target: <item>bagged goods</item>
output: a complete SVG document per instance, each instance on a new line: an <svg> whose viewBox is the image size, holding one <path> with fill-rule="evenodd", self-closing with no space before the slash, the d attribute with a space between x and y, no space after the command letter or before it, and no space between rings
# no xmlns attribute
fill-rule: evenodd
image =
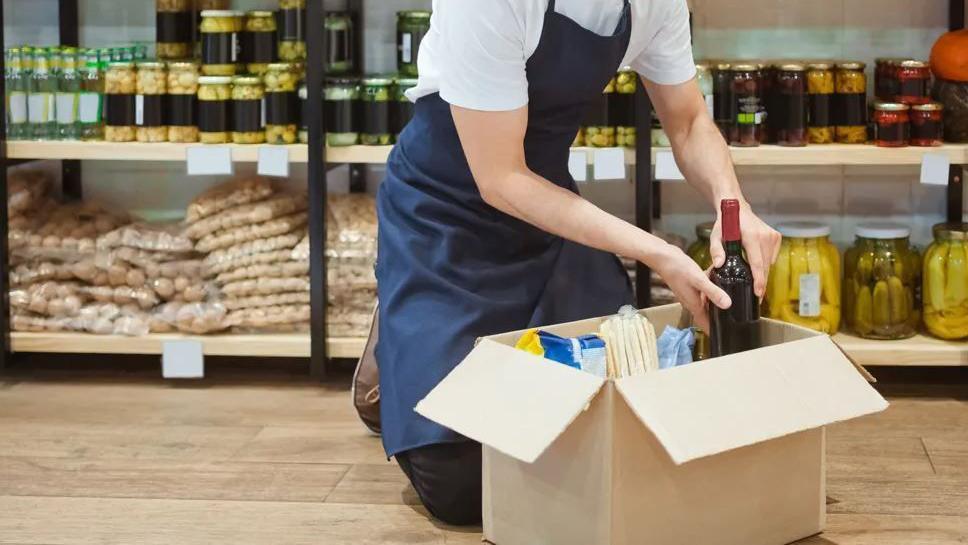
<svg viewBox="0 0 968 545"><path fill-rule="evenodd" d="M253 177L229 181L214 187L197 196L188 206L186 214L186 222L193 223L202 219L233 207L244 205L267 198L273 193L272 183L266 178Z"/></svg>

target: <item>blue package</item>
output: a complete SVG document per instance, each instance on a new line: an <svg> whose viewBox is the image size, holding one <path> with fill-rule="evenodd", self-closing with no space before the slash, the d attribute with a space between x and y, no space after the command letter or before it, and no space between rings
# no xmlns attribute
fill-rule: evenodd
<svg viewBox="0 0 968 545"><path fill-rule="evenodd" d="M679 329L671 327L666 327L662 334L657 340L657 346L660 369L666 369L688 364L693 362L693 347L695 343L695 336L693 328Z"/></svg>
<svg viewBox="0 0 968 545"><path fill-rule="evenodd" d="M543 331L538 330L538 335L545 352L544 357L569 366L605 378L606 370L606 343L596 335L585 335L575 338L565 338Z"/></svg>

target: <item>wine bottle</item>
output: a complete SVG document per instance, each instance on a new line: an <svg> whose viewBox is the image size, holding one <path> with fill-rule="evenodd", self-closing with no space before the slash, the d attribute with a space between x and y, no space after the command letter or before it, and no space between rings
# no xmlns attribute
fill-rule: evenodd
<svg viewBox="0 0 968 545"><path fill-rule="evenodd" d="M743 255L740 225L740 205L737 199L722 200L721 206L722 238L726 255L725 263L711 272L711 280L729 295L732 301L731 308L724 310L710 304L710 319L711 328L710 341L710 354L712 358L760 348L759 305L754 291L752 270Z"/></svg>

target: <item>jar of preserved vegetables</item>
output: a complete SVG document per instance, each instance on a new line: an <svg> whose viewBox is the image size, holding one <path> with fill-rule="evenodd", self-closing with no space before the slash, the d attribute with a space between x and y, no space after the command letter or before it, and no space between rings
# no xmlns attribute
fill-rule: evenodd
<svg viewBox="0 0 968 545"><path fill-rule="evenodd" d="M184 143L197 142L199 138L199 131L196 119L199 67L198 63L194 61L170 62L168 66L167 85L168 90L166 123L168 127L168 138L170 142Z"/></svg>
<svg viewBox="0 0 968 545"><path fill-rule="evenodd" d="M730 63L717 63L712 69L713 89L713 117L718 128L726 141L730 141L737 114L735 110L736 103L732 95L732 72Z"/></svg>
<svg viewBox="0 0 968 545"><path fill-rule="evenodd" d="M925 253L923 272L924 322L929 332L942 339L953 340L968 338L968 223L938 224L933 228L934 240Z"/></svg>
<svg viewBox="0 0 968 545"><path fill-rule="evenodd" d="M307 145L309 141L308 134L308 123L306 111L306 103L308 96L308 91L307 86L303 84L299 88L298 92L299 104L299 108L298 108L300 123L298 135L299 142Z"/></svg>
<svg viewBox="0 0 968 545"><path fill-rule="evenodd" d="M156 0L156 56L160 59L178 59L191 57L192 28L194 23L192 12L191 0Z"/></svg>
<svg viewBox="0 0 968 545"><path fill-rule="evenodd" d="M246 15L243 32L241 36L240 55L241 62L246 63L249 74L265 74L268 64L275 62L277 58L277 38L276 34L277 28L275 17L272 11L249 11Z"/></svg>
<svg viewBox="0 0 968 545"><path fill-rule="evenodd" d="M784 146L805 146L807 142L807 117L808 113L806 67L801 64L791 63L781 65L777 74L775 93L776 112L771 114L772 126L775 127L777 144Z"/></svg>
<svg viewBox="0 0 968 545"><path fill-rule="evenodd" d="M340 75L352 72L355 66L353 49L354 39L354 23L351 15L343 12L333 12L326 15L324 27L327 46L326 73L332 75Z"/></svg>
<svg viewBox="0 0 968 545"><path fill-rule="evenodd" d="M268 144L294 144L298 139L299 108L297 92L297 79L292 65L288 63L275 63L268 65L267 71L264 77L265 99L265 139Z"/></svg>
<svg viewBox="0 0 968 545"><path fill-rule="evenodd" d="M898 85L898 94L891 100L910 105L923 104L931 101L931 71L928 62L914 60L904 60L897 66L896 70Z"/></svg>
<svg viewBox="0 0 968 545"><path fill-rule="evenodd" d="M874 73L875 81L875 90L874 94L877 99L883 101L894 101L899 92L899 82L897 76L897 66L905 59L891 58L877 58L875 61L875 69Z"/></svg>
<svg viewBox="0 0 968 545"><path fill-rule="evenodd" d="M324 90L324 112L328 123L327 132L327 144L331 146L348 146L357 144L359 137L359 130L360 122L357 118L356 111L356 104L359 99L359 81L352 78L339 77L328 79Z"/></svg>
<svg viewBox="0 0 968 545"><path fill-rule="evenodd" d="M585 115L584 126L585 144L591 147L601 148L606 147L614 147L616 143L615 136L615 127L609 124L609 112L610 96L615 93L617 78L613 77L606 86L601 97L597 97L594 103L590 105Z"/></svg>
<svg viewBox="0 0 968 545"><path fill-rule="evenodd" d="M807 68L807 88L809 97L808 130L808 141L812 144L829 144L835 141L835 127L833 119L833 101L835 90L835 80L832 63L810 63Z"/></svg>
<svg viewBox="0 0 968 545"><path fill-rule="evenodd" d="M922 147L940 146L943 142L943 105L934 101L924 104L916 105L912 107L910 115L911 120L910 137L910 145Z"/></svg>
<svg viewBox="0 0 968 545"><path fill-rule="evenodd" d="M263 112L262 108L265 95L261 79L255 76L237 76L232 79L232 88L231 93L233 118L232 127L232 141L237 144L256 144L265 142L265 133Z"/></svg>
<svg viewBox="0 0 968 545"><path fill-rule="evenodd" d="M397 139L414 115L414 104L406 97L406 92L416 86L418 82L416 78L398 78L394 87L394 93L391 114L391 129Z"/></svg>
<svg viewBox="0 0 968 545"><path fill-rule="evenodd" d="M306 9L306 0L279 0L279 38L278 53L280 61L297 62L305 60L307 52L305 33Z"/></svg>
<svg viewBox="0 0 968 545"><path fill-rule="evenodd" d="M883 102L877 102L874 107L875 144L880 147L904 147L908 145L910 126L909 106L901 103Z"/></svg>
<svg viewBox="0 0 968 545"><path fill-rule="evenodd" d="M609 125L615 125L616 145L620 147L632 148L636 147L635 104L635 95L637 87L637 73L629 68L627 68L617 74L615 92L609 95Z"/></svg>
<svg viewBox="0 0 968 545"><path fill-rule="evenodd" d="M105 140L112 142L130 142L135 140L137 79L134 64L126 61L111 62L105 74Z"/></svg>
<svg viewBox="0 0 968 545"><path fill-rule="evenodd" d="M777 227L783 238L778 258L770 272L765 308L768 317L784 321L830 334L838 332L841 316L841 279L839 250L829 241L830 227L818 223L803 222L782 224Z"/></svg>
<svg viewBox="0 0 968 545"><path fill-rule="evenodd" d="M202 73L206 75L221 76L230 76L236 74L239 50L239 34L243 29L243 16L242 12L227 10L206 10L201 12L202 21L200 26L202 49Z"/></svg>
<svg viewBox="0 0 968 545"><path fill-rule="evenodd" d="M691 244L687 250L687 255L695 261L701 269L706 270L713 266L710 250L711 237L714 226L714 222L706 222L696 226L695 231L697 240Z"/></svg>
<svg viewBox="0 0 968 545"><path fill-rule="evenodd" d="M837 64L835 77L836 89L836 106L835 110L836 134L837 143L852 144L867 143L867 98L866 77L864 71L866 64L859 62L843 62Z"/></svg>
<svg viewBox="0 0 968 545"><path fill-rule="evenodd" d="M150 62L145 61L137 63L136 106L136 140L140 142L162 142L167 141L168 129L165 123L164 115L165 107L164 103L167 92L167 77L165 64L161 62Z"/></svg>
<svg viewBox="0 0 968 545"><path fill-rule="evenodd" d="M425 35L430 31L431 12L419 10L398 11L397 20L398 70L401 74L413 77L418 76L418 68L417 64L419 48Z"/></svg>
<svg viewBox="0 0 968 545"><path fill-rule="evenodd" d="M201 12L208 10L228 10L230 7L230 0L194 0L194 18L195 22L193 28L193 40L196 41L194 55L198 58L201 54L201 39L199 30L202 22Z"/></svg>
<svg viewBox="0 0 968 545"><path fill-rule="evenodd" d="M198 117L199 141L206 144L220 144L229 142L231 138L230 109L232 78L225 76L202 76L197 79L199 84L198 95Z"/></svg>
<svg viewBox="0 0 968 545"><path fill-rule="evenodd" d="M376 76L362 78L360 98L361 103L362 129L360 135L360 143L364 145L390 145L394 141L390 126L390 103L393 80L388 77Z"/></svg>
<svg viewBox="0 0 968 545"><path fill-rule="evenodd" d="M735 124L731 131L730 144L735 146L750 147L759 146L764 128L764 106L762 90L763 81L761 72L755 64L740 63L732 65L731 71L732 75L731 92L735 103L736 117Z"/></svg>
<svg viewBox="0 0 968 545"><path fill-rule="evenodd" d="M895 224L868 224L857 227L855 243L845 254L844 312L846 327L861 337L876 339L899 339L913 336L916 332L920 317L921 258L916 249L909 244L910 228Z"/></svg>
<svg viewBox="0 0 968 545"><path fill-rule="evenodd" d="M762 122L759 134L759 144L772 144L777 142L777 125L773 118L773 113L779 111L778 101L779 97L776 89L779 67L775 63L767 62L755 63L761 74L761 86L760 90L761 100L761 116Z"/></svg>

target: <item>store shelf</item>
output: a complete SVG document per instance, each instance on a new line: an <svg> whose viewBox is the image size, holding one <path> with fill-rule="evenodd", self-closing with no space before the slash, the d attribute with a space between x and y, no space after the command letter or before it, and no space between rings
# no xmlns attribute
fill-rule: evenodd
<svg viewBox="0 0 968 545"><path fill-rule="evenodd" d="M139 337L107 336L76 333L37 333L13 332L11 338L13 352L38 353L119 354L161 354L164 342L178 340L197 340L203 343L203 354L210 356L278 357L291 357L308 358L310 354L310 339L308 334L268 334L193 336L174 334L153 334ZM331 338L328 342L329 357L334 358L358 358L362 353L366 339L348 338Z"/></svg>
<svg viewBox="0 0 968 545"><path fill-rule="evenodd" d="M48 159L138 161L184 161L186 157L186 148L201 144L157 143L133 143L54 141L47 142L39 141L7 141L7 157L13 159ZM232 151L232 157L235 162L257 162L259 145L242 145L228 144ZM290 162L303 163L308 162L308 150L305 144L288 145Z"/></svg>
<svg viewBox="0 0 968 545"><path fill-rule="evenodd" d="M835 341L858 365L870 366L968 366L968 342L948 342L921 335L909 339L893 341L869 340L843 334L839 334L833 337Z"/></svg>
<svg viewBox="0 0 968 545"><path fill-rule="evenodd" d="M843 165L920 165L923 157L926 153L947 155L952 164L965 164L968 160L968 145L952 144L930 148L921 147L883 148L871 145L853 145L834 144L799 147L786 147L771 145L748 148L730 147L733 162L739 166L775 166L788 165L792 166ZM670 148L653 148L653 162L657 153L671 151Z"/></svg>

